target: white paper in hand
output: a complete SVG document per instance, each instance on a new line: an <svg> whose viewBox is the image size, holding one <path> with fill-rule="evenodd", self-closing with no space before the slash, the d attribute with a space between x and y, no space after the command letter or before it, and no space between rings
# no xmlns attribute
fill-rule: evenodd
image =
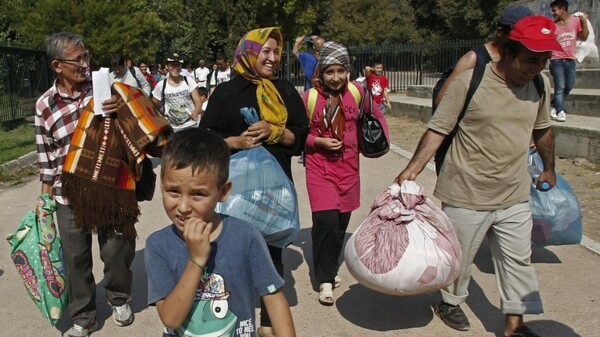
<svg viewBox="0 0 600 337"><path fill-rule="evenodd" d="M92 72L92 78L94 106L94 114L97 115L106 116L102 109L102 102L106 100L111 98L111 83L109 73L109 69L104 67Z"/></svg>

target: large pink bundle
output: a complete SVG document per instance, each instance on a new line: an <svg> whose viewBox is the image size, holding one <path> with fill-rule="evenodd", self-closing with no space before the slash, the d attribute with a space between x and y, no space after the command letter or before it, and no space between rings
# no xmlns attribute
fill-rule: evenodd
<svg viewBox="0 0 600 337"><path fill-rule="evenodd" d="M378 195L373 202L371 213L350 238L345 249L345 261L352 275L364 286L380 292L396 295L411 295L427 293L438 290L451 284L458 275L461 256L460 246L450 220L442 210L426 197L424 190L413 181L405 181L401 186L394 184Z"/></svg>

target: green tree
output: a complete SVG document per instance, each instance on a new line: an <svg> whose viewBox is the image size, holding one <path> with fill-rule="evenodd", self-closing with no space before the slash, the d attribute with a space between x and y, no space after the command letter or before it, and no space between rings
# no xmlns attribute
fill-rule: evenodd
<svg viewBox="0 0 600 337"><path fill-rule="evenodd" d="M323 30L326 39L340 42L350 46L359 46L389 44L413 41L416 37L414 29L414 20L413 9L407 0L364 0L360 1L346 0L333 0L328 19Z"/></svg>
<svg viewBox="0 0 600 337"><path fill-rule="evenodd" d="M413 6L419 35L419 41L429 41L463 39L474 39L487 37L494 32L499 14L508 6L511 1L505 0L411 0L411 5Z"/></svg>

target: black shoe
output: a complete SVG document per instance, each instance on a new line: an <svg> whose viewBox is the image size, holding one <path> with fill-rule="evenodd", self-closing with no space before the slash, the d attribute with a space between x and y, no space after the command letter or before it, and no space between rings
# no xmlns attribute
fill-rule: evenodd
<svg viewBox="0 0 600 337"><path fill-rule="evenodd" d="M524 325L522 325L511 334L511 337L541 337L541 336L535 333L526 326Z"/></svg>
<svg viewBox="0 0 600 337"><path fill-rule="evenodd" d="M470 324L468 319L463 311L459 306L455 306L442 302L433 308L435 313L447 326L460 331L466 331L470 329Z"/></svg>

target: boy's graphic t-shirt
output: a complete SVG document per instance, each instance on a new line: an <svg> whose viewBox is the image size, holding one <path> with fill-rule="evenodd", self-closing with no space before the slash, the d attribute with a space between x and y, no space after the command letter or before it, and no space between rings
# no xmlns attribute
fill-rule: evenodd
<svg viewBox="0 0 600 337"><path fill-rule="evenodd" d="M377 75L372 71L367 78L367 86L373 96L373 100L375 104L382 104L384 101L384 90L387 90L388 86L388 80L385 75Z"/></svg>
<svg viewBox="0 0 600 337"><path fill-rule="evenodd" d="M195 82L188 79L188 83L184 80L181 81L179 86L175 87L168 83L168 80L161 81L155 88L152 93L155 98L161 101L164 101L164 112L165 116L169 122L176 130L194 126L198 123L190 118L194 109L194 105L191 94L197 87ZM162 97L164 83L166 82L166 86L164 89L164 97Z"/></svg>
<svg viewBox="0 0 600 337"><path fill-rule="evenodd" d="M283 286L284 281L277 273L273 265L264 240L259 232L250 224L236 218L223 216L222 231L217 239L211 243L211 253L204 276L198 285L192 309L181 327L177 330L165 329L162 336L222 336L255 337L257 329L255 315L256 295L262 296L274 292ZM147 241L145 251L145 261L148 277L148 304L152 305L156 302L165 299L176 285L188 262L189 252L175 225L170 225L152 234Z"/></svg>

